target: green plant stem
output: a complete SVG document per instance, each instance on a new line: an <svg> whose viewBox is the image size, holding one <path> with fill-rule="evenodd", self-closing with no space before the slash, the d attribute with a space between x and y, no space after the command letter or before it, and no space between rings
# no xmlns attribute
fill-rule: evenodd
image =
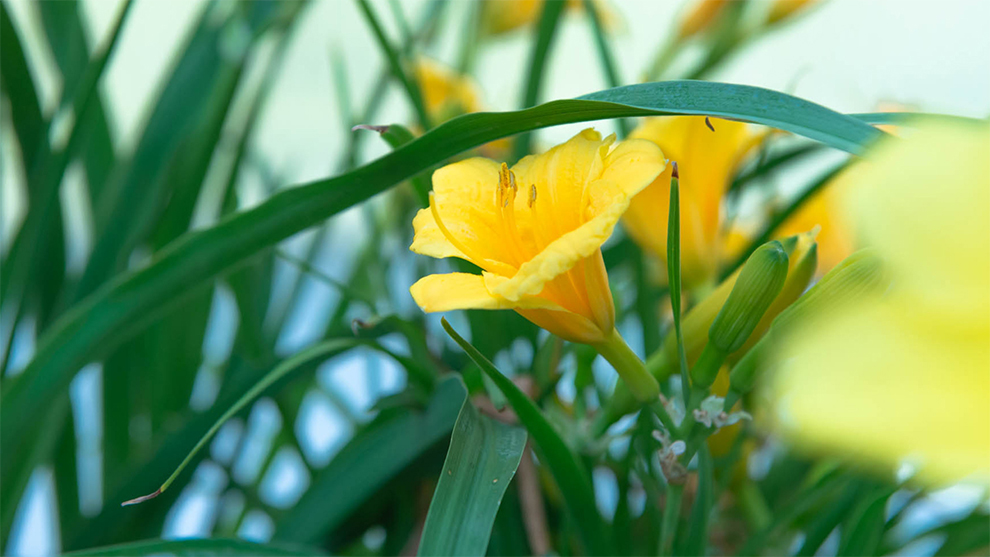
<svg viewBox="0 0 990 557"><path fill-rule="evenodd" d="M614 88L623 84L618 72L601 18L594 0L584 0L584 8L591 22L601 63L609 86ZM623 118L616 121L620 138L626 137L629 132L629 122Z"/></svg>
<svg viewBox="0 0 990 557"><path fill-rule="evenodd" d="M660 392L658 382L647 371L642 361L629 347L619 334L614 328L609 337L605 341L592 345L613 367L622 379L629 387L636 399L642 402L649 402L657 399Z"/></svg>
<svg viewBox="0 0 990 557"><path fill-rule="evenodd" d="M676 528L679 520L681 503L684 486L680 485L668 484L667 494L661 527L659 549L658 553L663 556L672 555L672 551Z"/></svg>
<svg viewBox="0 0 990 557"><path fill-rule="evenodd" d="M536 33L533 49L530 59L528 74L525 84L521 106L525 108L536 105L539 95L548 54L553 40L566 2L557 0L543 2L543 9ZM532 133L520 134L516 141L514 152L516 159L520 159L531 151Z"/></svg>
<svg viewBox="0 0 990 557"><path fill-rule="evenodd" d="M417 82L408 75L397 52L385 34L383 29L368 0L358 0L359 6L376 37L380 47L389 63L392 73L400 82L417 116L420 126L425 130L429 130L432 126Z"/></svg>
<svg viewBox="0 0 990 557"><path fill-rule="evenodd" d="M696 387L707 389L714 381L723 363L725 362L727 355L716 349L710 341L706 345L694 366L691 368L691 377Z"/></svg>

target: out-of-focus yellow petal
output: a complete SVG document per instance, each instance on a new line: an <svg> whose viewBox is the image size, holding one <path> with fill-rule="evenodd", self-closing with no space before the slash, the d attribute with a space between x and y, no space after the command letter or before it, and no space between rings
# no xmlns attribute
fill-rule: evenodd
<svg viewBox="0 0 990 557"><path fill-rule="evenodd" d="M990 167L986 160L990 151L990 125L954 126L941 125L927 128L904 140L890 139L879 146L870 164L864 165L856 179L859 186L872 183L874 187L855 187L851 212L858 213L859 231L865 243L876 247L884 256L901 288L923 304L959 318L978 315L981 320L990 315Z"/></svg>
<svg viewBox="0 0 990 557"><path fill-rule="evenodd" d="M632 133L630 137L647 139L657 144L669 159L678 163L680 177L681 261L683 283L689 288L712 280L723 251L720 232L723 197L740 162L756 145L758 136L744 123L710 118L714 131L708 127L704 117L690 116L649 118ZM636 242L665 261L670 173L670 167L650 185L634 198L624 220L625 227Z"/></svg>
<svg viewBox="0 0 990 557"><path fill-rule="evenodd" d="M837 311L789 336L779 356L779 367L770 390L777 404L776 421L795 443L813 450L838 452L887 471L904 462L918 469L916 480L929 485L969 479L990 486L990 288L990 168L985 161L990 148L990 128L986 125L922 125L905 139L890 138L872 151L850 176L862 242L875 248L884 259L893 284L883 299Z"/></svg>
<svg viewBox="0 0 990 557"><path fill-rule="evenodd" d="M990 341L985 330L981 338L966 338L925 322L895 300L874 304L814 325L786 352L785 368L779 374L773 392L778 401L777 420L793 442L807 449L845 454L863 463L891 471L903 462L918 468L918 480L935 485L969 478L985 485L990 484Z"/></svg>

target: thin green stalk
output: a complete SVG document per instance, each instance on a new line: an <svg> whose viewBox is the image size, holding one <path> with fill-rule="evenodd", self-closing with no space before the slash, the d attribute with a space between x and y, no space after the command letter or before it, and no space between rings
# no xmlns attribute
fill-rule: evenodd
<svg viewBox="0 0 990 557"><path fill-rule="evenodd" d="M686 408L689 402L690 384L686 354L684 346L681 324L681 285L679 203L679 175L676 161L671 163L673 167L670 185L670 193L667 240L667 253L668 281L678 353L680 373L682 383L681 388Z"/></svg>
<svg viewBox="0 0 990 557"><path fill-rule="evenodd" d="M668 484L667 494L661 527L659 548L657 553L662 556L668 556L673 554L673 544L680 515L680 510L684 487L683 485Z"/></svg>
<svg viewBox="0 0 990 557"><path fill-rule="evenodd" d="M532 53L530 58L528 74L525 84L521 104L521 109L537 105L547 59L565 4L562 0L548 0L543 3L543 8L539 24L535 31L536 34ZM515 146L515 158L520 159L531 152L532 133L525 133L518 136Z"/></svg>
<svg viewBox="0 0 990 557"><path fill-rule="evenodd" d="M617 87L623 84L619 76L598 9L593 0L583 0L585 9L591 23L600 59L609 87ZM618 119L616 123L619 130L618 134L622 139L629 134L629 122L624 119Z"/></svg>
<svg viewBox="0 0 990 557"><path fill-rule="evenodd" d="M425 130L432 128L429 116L426 110L422 95L417 82L409 76L403 67L403 61L385 34L383 29L368 0L357 0L358 4L368 23L371 27L382 51L389 63L393 76L399 80L415 112L420 125Z"/></svg>

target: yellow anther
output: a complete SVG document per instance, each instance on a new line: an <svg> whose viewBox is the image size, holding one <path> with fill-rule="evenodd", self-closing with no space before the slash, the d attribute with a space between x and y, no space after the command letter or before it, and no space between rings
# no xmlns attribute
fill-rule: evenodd
<svg viewBox="0 0 990 557"><path fill-rule="evenodd" d="M530 193L528 201L528 207L531 208L533 207L536 201L537 197L537 190L535 184L530 185Z"/></svg>

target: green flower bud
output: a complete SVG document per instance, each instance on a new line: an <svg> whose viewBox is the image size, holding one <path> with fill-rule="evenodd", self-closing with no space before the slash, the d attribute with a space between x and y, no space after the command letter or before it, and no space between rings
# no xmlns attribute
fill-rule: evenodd
<svg viewBox="0 0 990 557"><path fill-rule="evenodd" d="M742 269L733 289L709 330L709 343L723 354L729 354L742 347L779 293L787 277L788 263L788 256L780 242L772 241L761 246L749 257Z"/></svg>

